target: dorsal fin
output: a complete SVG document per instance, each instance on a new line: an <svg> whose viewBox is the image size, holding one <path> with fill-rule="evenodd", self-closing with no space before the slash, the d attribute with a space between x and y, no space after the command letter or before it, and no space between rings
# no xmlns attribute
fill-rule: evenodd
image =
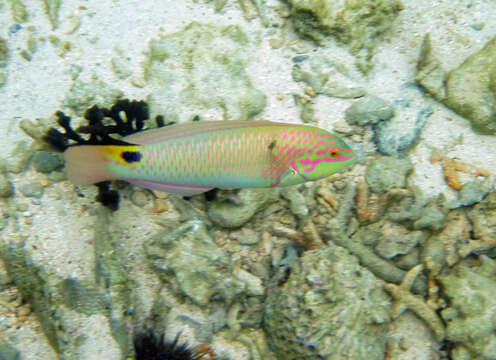
<svg viewBox="0 0 496 360"><path fill-rule="evenodd" d="M293 124L265 121L233 120L229 121L211 121L193 122L168 126L161 128L149 130L130 135L122 138L123 141L135 144L150 144L169 140L174 138L210 132L214 131L235 129L247 127L266 126L292 126Z"/></svg>

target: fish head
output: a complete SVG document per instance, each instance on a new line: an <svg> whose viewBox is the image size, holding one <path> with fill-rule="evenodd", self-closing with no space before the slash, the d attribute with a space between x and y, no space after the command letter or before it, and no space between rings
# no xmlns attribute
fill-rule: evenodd
<svg viewBox="0 0 496 360"><path fill-rule="evenodd" d="M329 176L346 168L356 161L357 157L353 149L342 140L334 135L327 132L321 132L312 143L299 151L298 155L292 163L291 168L297 176L306 181L315 181Z"/></svg>

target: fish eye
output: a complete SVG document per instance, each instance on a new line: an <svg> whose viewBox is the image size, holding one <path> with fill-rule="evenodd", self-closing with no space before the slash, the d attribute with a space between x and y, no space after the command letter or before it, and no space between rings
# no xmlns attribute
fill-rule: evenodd
<svg viewBox="0 0 496 360"><path fill-rule="evenodd" d="M293 169L291 169L291 174L292 176L296 175L296 171Z"/></svg>
<svg viewBox="0 0 496 360"><path fill-rule="evenodd" d="M339 152L336 148L332 148L329 152L329 156L333 158L337 158L335 157L339 156Z"/></svg>

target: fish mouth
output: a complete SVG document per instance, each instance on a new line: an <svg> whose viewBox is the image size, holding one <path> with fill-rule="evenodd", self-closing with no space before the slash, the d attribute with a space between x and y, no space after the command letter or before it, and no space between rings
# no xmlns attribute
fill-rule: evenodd
<svg viewBox="0 0 496 360"><path fill-rule="evenodd" d="M306 181L310 181L310 179L306 176L303 174L299 172L297 172L300 177Z"/></svg>

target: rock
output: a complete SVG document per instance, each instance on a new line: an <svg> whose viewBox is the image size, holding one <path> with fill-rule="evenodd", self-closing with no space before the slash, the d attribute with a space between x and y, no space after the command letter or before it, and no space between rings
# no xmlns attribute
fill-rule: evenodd
<svg viewBox="0 0 496 360"><path fill-rule="evenodd" d="M446 92L445 85L447 73L442 67L439 60L433 53L432 45L430 35L429 33L425 35L421 50L421 54L417 66L417 73L414 79L431 94L435 98L440 101L444 100L446 96Z"/></svg>
<svg viewBox="0 0 496 360"><path fill-rule="evenodd" d="M235 276L246 284L246 291L247 295L252 296L260 296L264 295L265 291L262 281L260 278L239 267L235 267L233 273Z"/></svg>
<svg viewBox="0 0 496 360"><path fill-rule="evenodd" d="M393 321L388 332L388 360L432 360L440 358L438 353L439 343L433 337L431 331L425 322L418 318L413 312L407 311Z"/></svg>
<svg viewBox="0 0 496 360"><path fill-rule="evenodd" d="M416 81L428 91L431 95L462 116L470 120L474 129L484 134L496 134L496 37L486 43L483 49L471 55L457 68L449 72L445 71L433 51L429 33L424 39L421 54L417 68Z"/></svg>
<svg viewBox="0 0 496 360"><path fill-rule="evenodd" d="M370 188L370 190L376 193L384 193L393 188L404 188L406 185L406 178L413 169L413 167L409 159L400 159L388 156L383 156L372 161L367 168L365 176L365 179Z"/></svg>
<svg viewBox="0 0 496 360"><path fill-rule="evenodd" d="M488 181L484 182L476 180L465 183L462 188L458 195L458 198L450 201L446 201L446 206L451 209L460 207L469 206L473 205L481 201L489 192L493 188L493 184Z"/></svg>
<svg viewBox="0 0 496 360"><path fill-rule="evenodd" d="M269 346L280 359L323 359L332 360L345 359L384 360L386 346L385 325L389 320L389 311L390 303L379 282L368 270L360 266L357 259L340 246L330 245L323 248L305 252L303 256L290 264L291 271L285 283L270 288L266 301L266 307L264 317L264 325Z"/></svg>
<svg viewBox="0 0 496 360"><path fill-rule="evenodd" d="M207 211L208 216L213 223L219 226L227 228L236 228L241 226L248 222L254 215L257 212L263 208L269 198L270 189L241 189L237 194L238 200L229 200L209 202Z"/></svg>
<svg viewBox="0 0 496 360"><path fill-rule="evenodd" d="M472 228L474 238L479 239L483 237L496 238L496 191L492 190L480 203L467 210L467 215L470 220Z"/></svg>
<svg viewBox="0 0 496 360"><path fill-rule="evenodd" d="M403 7L402 3L398 0L369 0L347 1L319 0L288 0L291 6L291 18L296 29L303 37L310 38L318 42L322 42L330 35L334 37L340 42L347 45L354 54L364 57L367 62L381 35L389 30ZM371 69L371 64L360 64L364 73Z"/></svg>
<svg viewBox="0 0 496 360"><path fill-rule="evenodd" d="M64 160L61 154L43 151L39 151L34 154L33 160L33 166L38 172L47 174L59 169L64 166Z"/></svg>
<svg viewBox="0 0 496 360"><path fill-rule="evenodd" d="M150 203L152 200L151 196L149 196L149 193L140 190L136 190L135 192L134 190L131 196L131 200L133 204L139 207L143 207Z"/></svg>
<svg viewBox="0 0 496 360"><path fill-rule="evenodd" d="M287 187L282 189L281 195L286 198L289 202L289 208L293 214L299 217L303 217L308 216L309 210L306 204L305 199L301 192L300 192L295 188L291 187Z"/></svg>
<svg viewBox="0 0 496 360"><path fill-rule="evenodd" d="M188 297L195 303L201 306L206 306L215 294L229 304L246 289L246 283L233 274L233 266L229 257L222 249L218 247L208 233L204 225L199 220L193 220L185 223L171 231L170 229L157 233L146 246L147 254L154 267L159 270L164 277L171 281L171 274L182 294Z"/></svg>
<svg viewBox="0 0 496 360"><path fill-rule="evenodd" d="M471 120L473 128L485 134L496 134L496 36L486 44L483 49L467 58L459 67L448 74L446 81L446 105L461 115Z"/></svg>
<svg viewBox="0 0 496 360"><path fill-rule="evenodd" d="M386 222L382 228L382 234L374 249L378 254L384 258L389 259L399 255L403 255L409 253L412 249L418 245L423 236L422 231L409 231L402 226L394 223Z"/></svg>
<svg viewBox="0 0 496 360"><path fill-rule="evenodd" d="M416 118L407 119L403 118L399 115L386 122L379 122L374 128L374 136L373 140L379 152L386 155L394 155L407 149L415 143L428 118L432 115L433 111L431 107L429 106L418 111Z"/></svg>
<svg viewBox="0 0 496 360"><path fill-rule="evenodd" d="M496 262L488 257L482 255L480 265L471 266L463 261L450 269L449 273L438 277L444 293L449 299L449 306L440 312L447 325L446 339L454 343L456 352L469 354L472 359L476 358L486 360L496 359L496 325L494 321L496 317Z"/></svg>
<svg viewBox="0 0 496 360"><path fill-rule="evenodd" d="M259 237L258 233L251 229L247 228L243 228L238 232L236 233L232 233L232 237L237 240L240 244L245 245L253 245L258 243L259 241Z"/></svg>
<svg viewBox="0 0 496 360"><path fill-rule="evenodd" d="M445 215L436 205L432 205L424 208L421 218L420 218L414 222L413 227L416 230L429 229L434 231L438 231L442 229L445 225Z"/></svg>
<svg viewBox="0 0 496 360"><path fill-rule="evenodd" d="M349 125L365 126L370 124L374 125L381 121L386 121L390 119L394 116L394 110L393 106L380 98L372 95L368 95L354 102L345 112L345 119Z"/></svg>
<svg viewBox="0 0 496 360"><path fill-rule="evenodd" d="M27 197L40 198L43 196L44 189L42 185L39 183L35 182L33 183L29 183L21 185L19 189L22 194Z"/></svg>

